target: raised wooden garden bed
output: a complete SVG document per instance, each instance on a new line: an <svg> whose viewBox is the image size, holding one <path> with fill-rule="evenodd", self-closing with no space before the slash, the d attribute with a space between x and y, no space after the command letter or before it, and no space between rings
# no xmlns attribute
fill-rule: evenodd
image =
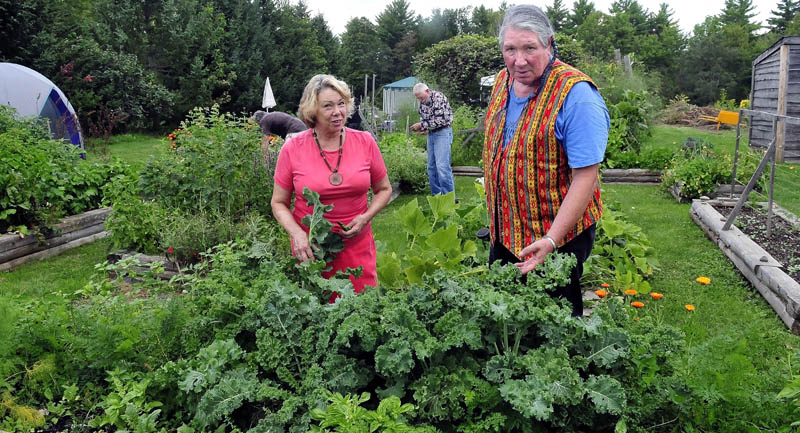
<svg viewBox="0 0 800 433"><path fill-rule="evenodd" d="M656 170L638 169L606 169L602 171L602 179L604 183L661 183L661 172Z"/></svg>
<svg viewBox="0 0 800 433"><path fill-rule="evenodd" d="M604 183L661 183L661 172L656 170L638 169L604 169L601 174ZM460 176L466 176L481 177L484 175L482 167L470 166L452 166L453 175Z"/></svg>
<svg viewBox="0 0 800 433"><path fill-rule="evenodd" d="M9 270L33 260L39 260L57 255L62 252L94 241L101 238L108 236L108 232L104 230L104 223L111 210L110 208L101 208L65 218L59 223L54 226L54 231L52 235L45 237L44 242L40 242L36 235L29 235L22 237L12 234L7 234L0 236L0 271Z"/></svg>
<svg viewBox="0 0 800 433"><path fill-rule="evenodd" d="M740 184L733 185L733 192L730 184L723 184L717 186L714 191L707 196L701 197L701 199L728 198L732 198L737 199L744 190L745 186ZM682 196L680 184L675 184L670 187L669 190L672 196L680 203L688 203L693 199Z"/></svg>
<svg viewBox="0 0 800 433"><path fill-rule="evenodd" d="M484 176L482 167L472 166L452 166L453 176L463 176L480 177Z"/></svg>
<svg viewBox="0 0 800 433"><path fill-rule="evenodd" d="M690 212L693 219L721 249L740 271L762 295L777 313L781 319L793 333L800 334L800 284L784 272L781 264L734 225L729 230L723 231L722 228L726 220L712 205L732 205L730 201L694 200Z"/></svg>
<svg viewBox="0 0 800 433"><path fill-rule="evenodd" d="M138 262L136 266L133 266L131 270L135 271L137 274L142 275L148 272L152 263L157 262L161 262L165 271L155 276L163 280L168 280L182 273L190 273L186 268L179 270L177 263L173 261L168 260L165 256L147 255L131 251L114 251L107 256L110 263L116 263L124 259L133 258Z"/></svg>

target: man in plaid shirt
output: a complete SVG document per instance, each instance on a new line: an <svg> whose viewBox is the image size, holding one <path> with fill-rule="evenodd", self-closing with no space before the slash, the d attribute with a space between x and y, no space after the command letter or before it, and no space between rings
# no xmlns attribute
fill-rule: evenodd
<svg viewBox="0 0 800 433"><path fill-rule="evenodd" d="M450 163L453 134L451 126L453 119L453 113L446 97L440 92L429 89L425 83L417 83L413 88L414 95L420 102L419 113L422 120L410 126L412 130L427 134L427 146L428 162L427 167L432 195L446 194L454 190L454 181Z"/></svg>

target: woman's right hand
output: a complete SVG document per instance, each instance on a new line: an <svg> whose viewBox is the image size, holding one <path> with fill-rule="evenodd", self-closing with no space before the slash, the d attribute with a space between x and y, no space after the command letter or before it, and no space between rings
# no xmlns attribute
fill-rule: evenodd
<svg viewBox="0 0 800 433"><path fill-rule="evenodd" d="M313 251L309 242L308 234L301 230L291 235L291 239L294 250L294 254L296 258L302 262L310 261L315 259Z"/></svg>

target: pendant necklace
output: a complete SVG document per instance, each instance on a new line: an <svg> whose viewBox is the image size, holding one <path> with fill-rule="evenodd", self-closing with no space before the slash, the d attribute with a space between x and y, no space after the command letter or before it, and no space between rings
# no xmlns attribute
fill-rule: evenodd
<svg viewBox="0 0 800 433"><path fill-rule="evenodd" d="M329 164L324 152L321 147L320 143L318 140L316 130L312 130L315 143L317 144L320 154L328 169L332 172L329 178L329 183L334 186L340 185L343 181L342 175L338 172L341 160L342 155L343 143L343 135L340 129L339 142L338 157L337 162L335 168L331 168L330 164Z"/></svg>

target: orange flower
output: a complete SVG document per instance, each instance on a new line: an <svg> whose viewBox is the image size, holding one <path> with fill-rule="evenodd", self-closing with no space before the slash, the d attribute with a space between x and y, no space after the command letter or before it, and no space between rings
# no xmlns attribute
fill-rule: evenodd
<svg viewBox="0 0 800 433"><path fill-rule="evenodd" d="M636 295L639 293L635 290L633 289L629 289L624 292L627 295Z"/></svg>
<svg viewBox="0 0 800 433"><path fill-rule="evenodd" d="M607 283L603 283L602 282L601 287L605 288L609 288L610 286L611 285Z"/></svg>
<svg viewBox="0 0 800 433"><path fill-rule="evenodd" d="M651 292L650 295L653 299L657 300L662 298L663 296L663 294L656 292Z"/></svg>
<svg viewBox="0 0 800 433"><path fill-rule="evenodd" d="M607 296L608 294L609 293L605 290L599 289L600 290L595 290L594 292L598 297L602 298Z"/></svg>
<svg viewBox="0 0 800 433"><path fill-rule="evenodd" d="M695 309L694 305L688 304L684 306L687 311L694 311Z"/></svg>
<svg viewBox="0 0 800 433"><path fill-rule="evenodd" d="M697 282L704 285L710 284L711 281L710 278L701 276L696 279Z"/></svg>
<svg viewBox="0 0 800 433"><path fill-rule="evenodd" d="M645 305L641 302L637 301L633 302L632 301L631 306L632 306L636 308L641 308Z"/></svg>

